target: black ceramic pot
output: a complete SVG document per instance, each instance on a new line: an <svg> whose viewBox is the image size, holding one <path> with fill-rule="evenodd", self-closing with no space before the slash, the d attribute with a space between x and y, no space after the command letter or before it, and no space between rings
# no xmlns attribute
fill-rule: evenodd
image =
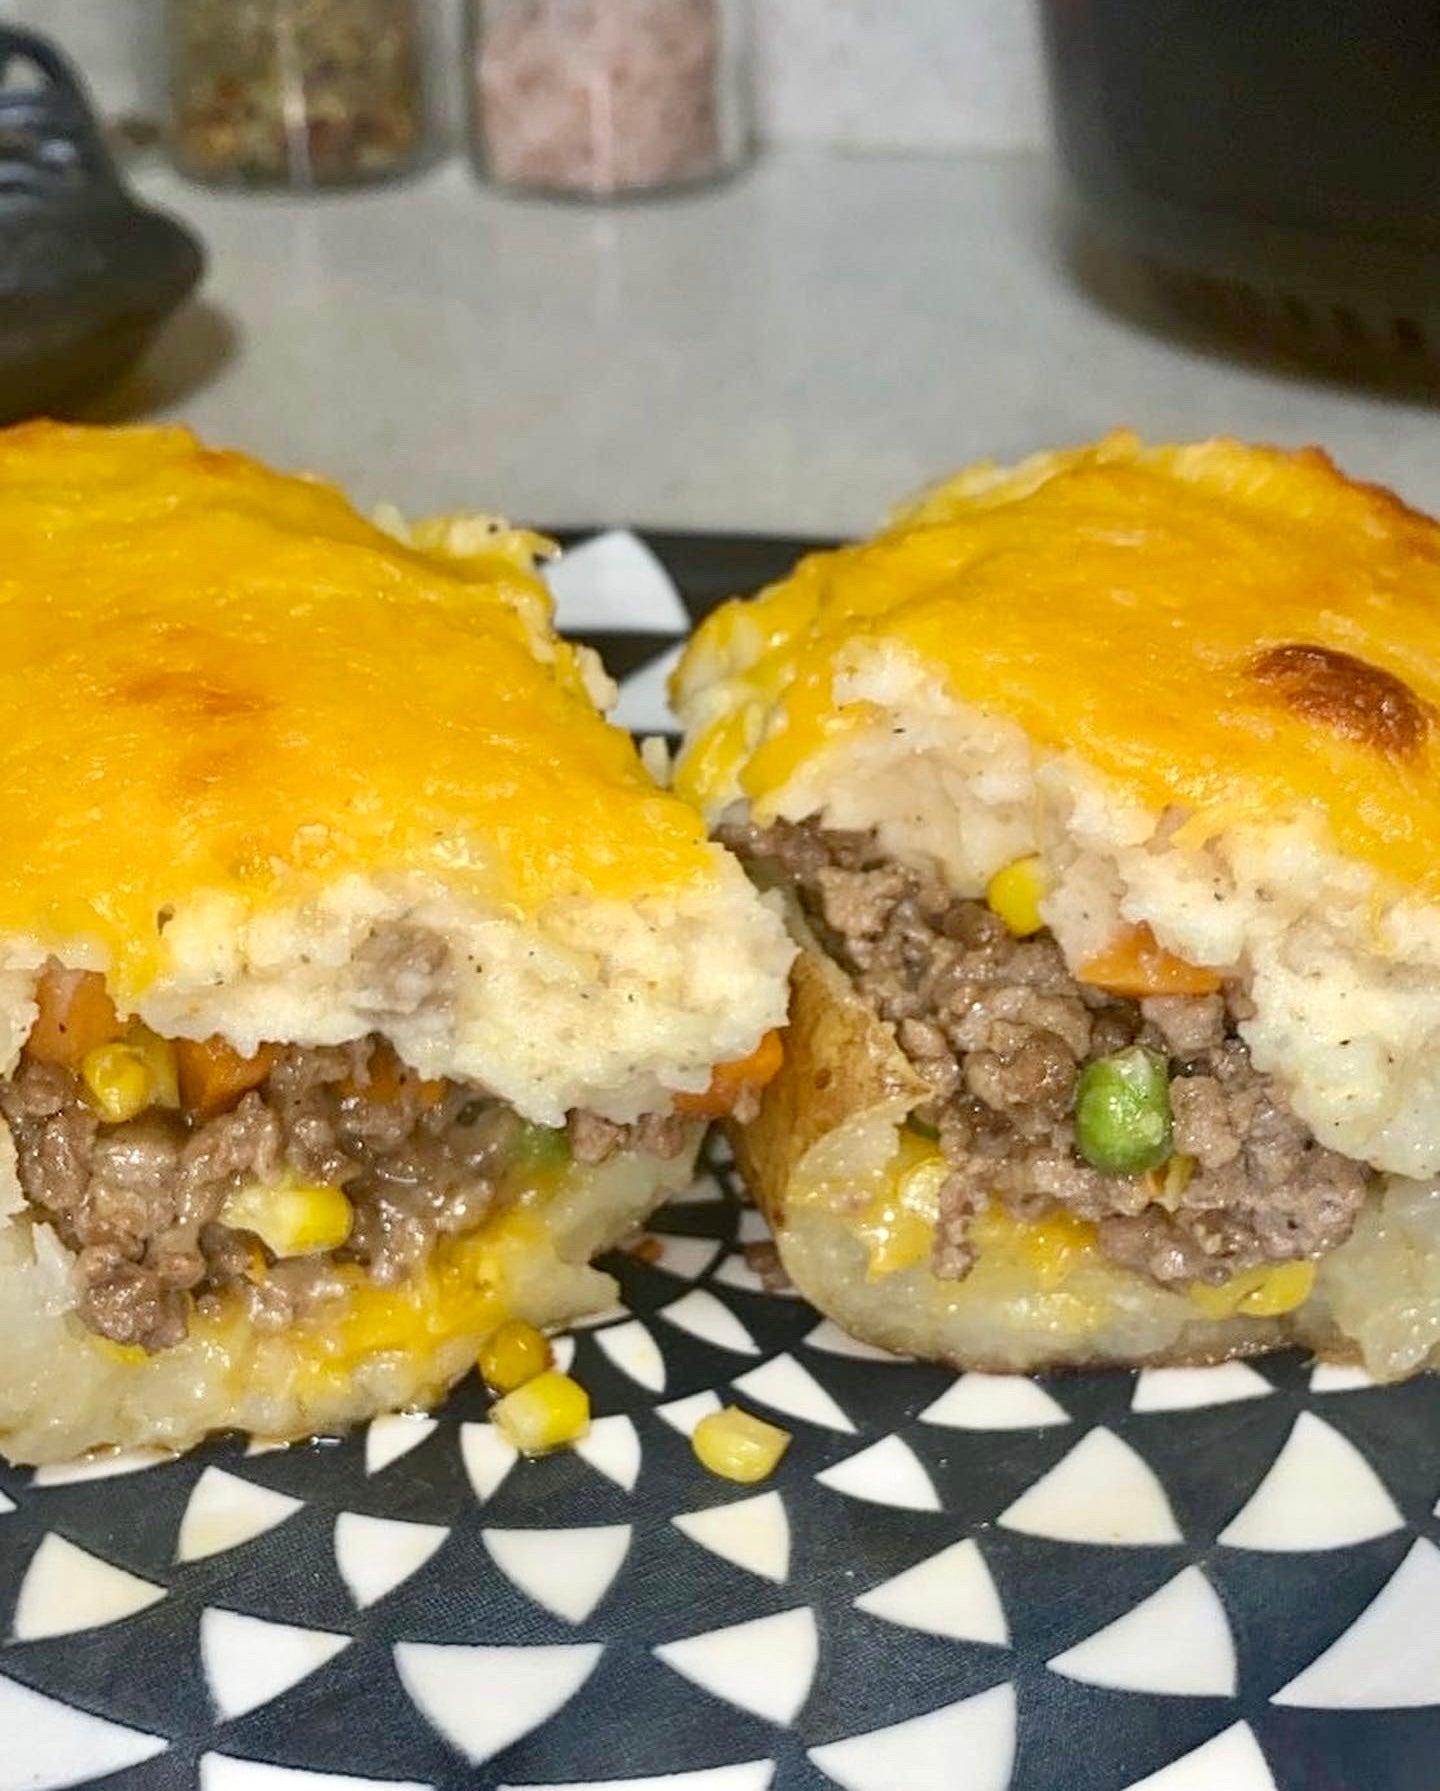
<svg viewBox="0 0 1440 1791"><path fill-rule="evenodd" d="M1040 0L1060 158L1090 229L1242 320L1345 355L1370 350L1433 365L1440 359L1440 10L1427 0Z"/></svg>
<svg viewBox="0 0 1440 1791"><path fill-rule="evenodd" d="M42 38L18 30L0 29L0 422L63 410L100 390L135 359L160 324L193 289L204 271L203 253L191 234L173 220L137 202L122 184L76 76L56 50Z"/></svg>

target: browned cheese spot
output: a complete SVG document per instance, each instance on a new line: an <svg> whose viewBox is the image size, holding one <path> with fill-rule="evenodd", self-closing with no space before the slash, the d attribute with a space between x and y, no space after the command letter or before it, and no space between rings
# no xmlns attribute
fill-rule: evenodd
<svg viewBox="0 0 1440 1791"><path fill-rule="evenodd" d="M1436 714L1399 676L1359 658L1325 646L1306 643L1287 643L1263 651L1250 662L1250 676L1263 688L1275 694L1295 714L1343 739L1359 743L1386 757L1403 760L1415 757L1424 746Z"/></svg>
<svg viewBox="0 0 1440 1791"><path fill-rule="evenodd" d="M157 670L139 673L116 685L114 694L120 701L133 705L168 710L178 722L190 724L213 720L224 721L262 714L275 706L266 696L234 686L227 686L189 672Z"/></svg>

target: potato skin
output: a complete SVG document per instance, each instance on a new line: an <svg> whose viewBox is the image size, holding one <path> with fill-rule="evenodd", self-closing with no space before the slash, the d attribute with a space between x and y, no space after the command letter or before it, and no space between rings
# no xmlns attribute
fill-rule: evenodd
<svg viewBox="0 0 1440 1791"><path fill-rule="evenodd" d="M878 1149L882 1161L894 1153L893 1131L931 1092L899 1049L892 1030L861 1000L842 971L815 947L802 949L791 974L791 1004L783 1067L764 1091L758 1116L747 1125L727 1124L727 1133L746 1184L780 1238L784 1228L786 1194L805 1166L825 1172L826 1147L837 1134L859 1134L867 1161ZM817 1165L805 1165L813 1151L820 1155Z"/></svg>

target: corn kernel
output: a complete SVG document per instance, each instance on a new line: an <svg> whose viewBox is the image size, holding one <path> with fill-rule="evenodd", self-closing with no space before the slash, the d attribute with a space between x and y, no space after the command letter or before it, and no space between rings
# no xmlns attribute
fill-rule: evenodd
<svg viewBox="0 0 1440 1791"><path fill-rule="evenodd" d="M1014 936L1023 938L1040 931L1046 924L1039 911L1039 904L1046 891L1043 862L1039 856L1032 854L1013 860L992 877L986 891L987 904Z"/></svg>
<svg viewBox="0 0 1440 1791"><path fill-rule="evenodd" d="M708 1471L724 1479L747 1484L763 1480L773 1472L789 1445L792 1434L737 1407L731 1406L702 1418L692 1434L692 1447L697 1458Z"/></svg>
<svg viewBox="0 0 1440 1791"><path fill-rule="evenodd" d="M1293 1310L1305 1302L1312 1290L1316 1272L1315 1263L1307 1261L1293 1261L1267 1268L1262 1266L1240 1272L1219 1287L1197 1282L1188 1289L1190 1300L1212 1319L1234 1316L1274 1316Z"/></svg>
<svg viewBox="0 0 1440 1791"><path fill-rule="evenodd" d="M479 1356L480 1372L486 1384L497 1393L508 1394L541 1374L551 1366L551 1350L547 1338L533 1326L522 1321L510 1320L503 1324L483 1343Z"/></svg>
<svg viewBox="0 0 1440 1791"><path fill-rule="evenodd" d="M150 1105L177 1110L180 1106L177 1059L174 1043L158 1035L137 1020L126 1031L126 1046L135 1052L144 1066L150 1079Z"/></svg>
<svg viewBox="0 0 1440 1791"><path fill-rule="evenodd" d="M341 1189L322 1185L309 1185L287 1180L271 1186L251 1184L228 1197L219 1215L220 1221L231 1228L255 1233L277 1259L337 1249L347 1241L353 1225L354 1211Z"/></svg>
<svg viewBox="0 0 1440 1791"><path fill-rule="evenodd" d="M105 1122L119 1124L132 1119L151 1104L151 1076L139 1052L128 1044L115 1043L95 1047L80 1061L81 1078L89 1099Z"/></svg>
<svg viewBox="0 0 1440 1791"><path fill-rule="evenodd" d="M525 1455L540 1455L580 1440L589 1430L590 1412L588 1393L569 1376L548 1369L507 1394L492 1407L490 1419L503 1436Z"/></svg>

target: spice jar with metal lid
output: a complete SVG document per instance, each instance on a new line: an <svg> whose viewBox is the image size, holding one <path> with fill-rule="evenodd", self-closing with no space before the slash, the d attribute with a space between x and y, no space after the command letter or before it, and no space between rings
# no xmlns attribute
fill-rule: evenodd
<svg viewBox="0 0 1440 1791"><path fill-rule="evenodd" d="M518 189L596 198L643 194L711 181L742 165L751 143L748 0L468 0L472 151L480 172L499 184Z"/></svg>
<svg viewBox="0 0 1440 1791"><path fill-rule="evenodd" d="M168 138L173 159L184 173L206 181L229 184L319 187L362 184L401 175L425 161L434 147L435 127L430 91L429 0L166 0L169 100Z"/></svg>

